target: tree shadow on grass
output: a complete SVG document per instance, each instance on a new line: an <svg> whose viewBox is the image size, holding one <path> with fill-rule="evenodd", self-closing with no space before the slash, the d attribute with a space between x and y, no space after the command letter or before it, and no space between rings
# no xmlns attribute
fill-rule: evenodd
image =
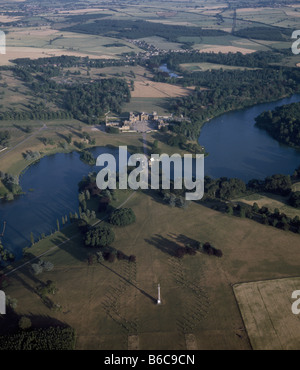
<svg viewBox="0 0 300 370"><path fill-rule="evenodd" d="M13 126L24 133L28 133L25 127L22 126L17 124L13 124Z"/></svg>
<svg viewBox="0 0 300 370"><path fill-rule="evenodd" d="M199 245L199 241L198 241L187 236L183 234L178 234L180 235L174 234L170 234L168 235L176 239L178 243L185 245L185 246L188 245L193 248L195 248Z"/></svg>
<svg viewBox="0 0 300 370"><path fill-rule="evenodd" d="M79 261L84 261L87 257L88 252L85 247L82 240L80 232L77 234L71 239L66 235L65 237L61 236L58 236L52 239L53 244L60 250L64 251L69 254L74 258Z"/></svg>
<svg viewBox="0 0 300 370"><path fill-rule="evenodd" d="M176 256L176 251L177 251L179 247L183 247L179 243L168 239L158 234L154 235L156 236L151 237L151 239L145 239L145 240L148 244L152 245L163 252L170 255L171 256Z"/></svg>
<svg viewBox="0 0 300 370"><path fill-rule="evenodd" d="M63 134L56 131L57 132L55 132L57 136L61 138L65 141L67 142L68 138L67 136Z"/></svg>
<svg viewBox="0 0 300 370"><path fill-rule="evenodd" d="M20 331L19 324L19 320L24 316L30 319L31 323L31 328L33 329L53 327L61 327L66 328L70 326L55 318L51 317L47 315L37 315L30 313L26 315L21 315L17 314L13 308L9 306L7 306L5 315L0 316L0 335L7 335L15 333Z"/></svg>
<svg viewBox="0 0 300 370"><path fill-rule="evenodd" d="M155 298L148 293L141 289L135 285L129 280L124 277L115 271L111 268L102 263L100 263L101 265L116 275L121 279L125 281L127 283L132 286L136 289L146 297L150 299L153 303L156 303L158 301Z"/></svg>

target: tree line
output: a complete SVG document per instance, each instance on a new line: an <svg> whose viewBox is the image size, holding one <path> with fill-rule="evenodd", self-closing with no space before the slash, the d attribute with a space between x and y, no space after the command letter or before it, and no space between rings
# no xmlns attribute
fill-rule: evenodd
<svg viewBox="0 0 300 370"><path fill-rule="evenodd" d="M31 72L41 72L46 73L50 70L52 75L54 70L59 70L60 72L63 68L80 67L101 68L113 66L123 66L129 62L121 59L94 59L87 57L80 57L63 55L61 56L49 57L33 59L27 58L18 58L13 60L14 64L20 67L25 67ZM0 67L0 70L3 69L12 67Z"/></svg>
<svg viewBox="0 0 300 370"><path fill-rule="evenodd" d="M135 39L143 38L151 36L158 36L170 41L176 42L179 37L187 36L191 37L192 36L227 36L226 32L220 30L206 29L194 26L168 25L140 20L103 19L92 22L80 24L62 29L62 31L100 35L111 36L111 32L114 32L117 36L121 36L122 38Z"/></svg>
<svg viewBox="0 0 300 370"><path fill-rule="evenodd" d="M300 219L298 215L293 218L288 216L277 208L276 207L272 213L266 206L259 207L256 202L252 206L244 205L233 205L229 204L226 208L226 213L230 215L234 215L238 217L244 218L248 218L263 224L275 227L287 231L291 231L300 234Z"/></svg>
<svg viewBox="0 0 300 370"><path fill-rule="evenodd" d="M199 52L195 50L184 53L178 53L170 51L169 53L151 57L149 61L145 61L144 64L148 64L150 68L154 70L162 64L167 64L168 68L186 76L191 73L181 68L179 64L190 63L201 63L206 62L215 64L219 64L231 66L237 66L251 68L262 68L266 67L271 63L276 63L280 62L286 53L284 50L272 51L273 52L259 51L248 54L243 54L239 52L235 53L231 52L227 53L215 53Z"/></svg>
<svg viewBox="0 0 300 370"><path fill-rule="evenodd" d="M177 132L181 133L195 140L198 138L202 125L208 120L231 110L242 109L260 103L275 100L288 95L299 92L300 72L292 69L267 68L256 70L229 70L225 71L215 70L204 72L196 72L179 80L189 86L196 86L195 92L188 96L182 97L171 102L171 110L177 115L189 118L183 123L177 122Z"/></svg>
<svg viewBox="0 0 300 370"><path fill-rule="evenodd" d="M258 127L263 129L267 131L270 135L280 142L292 146L300 146L300 103L291 103L280 107L276 107L274 110L261 113L255 120Z"/></svg>
<svg viewBox="0 0 300 370"><path fill-rule="evenodd" d="M21 79L32 92L36 98L46 99L54 104L60 109L54 110L48 107L43 102L27 105L28 110L17 111L14 107L8 110L0 113L0 120L13 120L40 119L44 120L57 119L65 119L74 118L85 122L89 124L95 124L100 123L104 114L109 110L120 114L122 104L130 101L130 90L125 80L118 78L108 78L95 81L88 84L84 83L76 83L72 84L64 83L57 83L52 78L54 73L49 73L49 66L40 61L42 71L38 73L33 66L40 60L27 62L27 59L21 59L17 67L10 67L13 72ZM54 61L50 58L52 65L57 70ZM62 57L62 63L66 60ZM75 61L71 59L70 64Z"/></svg>

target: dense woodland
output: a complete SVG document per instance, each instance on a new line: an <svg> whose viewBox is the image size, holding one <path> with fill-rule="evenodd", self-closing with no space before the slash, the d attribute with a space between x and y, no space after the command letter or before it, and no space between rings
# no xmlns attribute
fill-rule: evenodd
<svg viewBox="0 0 300 370"><path fill-rule="evenodd" d="M161 55L152 57L149 62L143 62L149 64L150 69L151 68L159 67L162 63L166 63L169 69L174 70L182 74L188 75L195 72L186 72L180 68L180 64L187 63L200 63L205 62L233 66L237 66L251 68L260 68L267 67L269 63L278 63L287 53L285 49L269 52L259 51L245 55L239 52L235 53L230 52L228 53L209 53L193 51L186 53L182 53L170 52L165 55Z"/></svg>
<svg viewBox="0 0 300 370"><path fill-rule="evenodd" d="M42 102L36 104L32 103L27 106L28 110L18 110L11 108L4 112L0 113L0 120L53 119L64 119L75 118L87 123L98 124L103 115L110 110L120 114L122 104L130 100L130 91L126 81L120 78L101 79L88 84L84 83L76 83L72 84L62 83L57 83L51 78L61 74L61 72L56 65L51 64L38 67L40 72L34 71L35 62L25 59L20 62L19 67L11 67L11 69L17 77L21 79L31 91L33 96L51 102L56 105L58 109L51 109L49 106ZM73 58L67 59L72 65ZM60 58L63 64L64 58Z"/></svg>
<svg viewBox="0 0 300 370"><path fill-rule="evenodd" d="M72 328L54 327L50 327L48 328L41 328L37 329L23 330L13 334L2 336L0 336L0 350L73 350L75 346L75 333Z"/></svg>
<svg viewBox="0 0 300 370"><path fill-rule="evenodd" d="M135 39L143 38L151 36L157 36L162 37L167 40L176 42L179 37L188 36L225 36L228 34L224 31L209 29L203 29L199 27L191 26L168 25L140 20L105 19L97 20L96 21L77 25L61 29L61 31L76 32L99 35L110 36L114 35L114 37L121 36L122 38Z"/></svg>
<svg viewBox="0 0 300 370"><path fill-rule="evenodd" d="M289 38L291 33L290 29L275 27L268 27L263 26L259 27L250 27L238 30L239 31L234 32L234 35L241 37L250 38L259 40L280 41L285 41Z"/></svg>
<svg viewBox="0 0 300 370"><path fill-rule="evenodd" d="M127 64L131 62L120 59L91 59L88 57L80 57L63 55L61 56L40 58L36 59L24 58L18 58L13 61L17 66L22 67L30 68L30 72L38 72L49 73L54 74L53 70L57 69L58 70L62 68L80 67L101 68L112 66L122 66ZM2 67L3 69L6 67Z"/></svg>
<svg viewBox="0 0 300 370"><path fill-rule="evenodd" d="M122 103L130 101L130 91L127 84L123 79L112 78L110 79L103 79L90 84L76 85L68 88L63 98L64 103L63 106L67 111L71 112L76 119L91 123L96 121L93 118L102 116L110 110L117 113L121 113L121 107Z"/></svg>
<svg viewBox="0 0 300 370"><path fill-rule="evenodd" d="M240 70L226 71L217 70L206 72L195 72L189 77L182 79L187 85L191 86L206 87L205 90L196 89L195 93L185 97L176 100L172 106L175 113L189 118L190 122L179 128L178 131L187 136L194 139L198 137L201 126L204 122L216 116L231 110L240 109L245 108L260 103L278 99L283 96L290 95L299 91L300 72L288 69L269 68L252 71L253 70L238 71Z"/></svg>
<svg viewBox="0 0 300 370"><path fill-rule="evenodd" d="M292 103L276 108L272 111L264 112L257 117L256 118L256 125L261 128L266 130L269 134L279 141L288 145L293 146L300 146L300 103Z"/></svg>

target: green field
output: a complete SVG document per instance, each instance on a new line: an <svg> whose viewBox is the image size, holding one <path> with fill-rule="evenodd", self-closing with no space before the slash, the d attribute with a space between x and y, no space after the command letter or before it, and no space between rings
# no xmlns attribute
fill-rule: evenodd
<svg viewBox="0 0 300 370"><path fill-rule="evenodd" d="M209 63L185 63L180 65L181 68L189 72L206 71L222 69L225 70L237 70L252 69L250 68L241 67L235 66L231 66L219 64Z"/></svg>
<svg viewBox="0 0 300 370"><path fill-rule="evenodd" d="M160 115L167 115L169 114L168 109L168 98L131 98L131 99L130 103L128 103L124 104L123 111L124 112L136 111L137 112L151 112L155 111Z"/></svg>

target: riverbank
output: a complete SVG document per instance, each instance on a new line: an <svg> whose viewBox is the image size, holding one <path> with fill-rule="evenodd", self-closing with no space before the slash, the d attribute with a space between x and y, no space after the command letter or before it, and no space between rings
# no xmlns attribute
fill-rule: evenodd
<svg viewBox="0 0 300 370"><path fill-rule="evenodd" d="M219 117L228 113L238 112L252 107L270 103L276 102L280 100L290 98L293 96L299 95L300 98L300 94L296 94L292 93L288 95L285 95L287 94L281 96L281 97L263 101L256 103L251 104L243 106L243 107L226 110L213 116L209 118L208 118L200 124L199 123L200 130L200 134L201 136L201 131L204 126L211 121Z"/></svg>
<svg viewBox="0 0 300 370"><path fill-rule="evenodd" d="M20 179L30 167L36 164L42 159L46 157L61 153L66 154L76 152L80 153L83 150L92 150L98 147L107 147L108 149L117 148L120 146L127 146L129 152L134 153L144 153L144 139L142 133L125 133L111 134L101 130L93 130L93 126L81 124L82 126L80 130L75 128L79 121L63 121L59 125L55 122L47 123L47 130L43 132L43 137L38 137L35 135L31 135L29 140L26 139L26 145L19 145L25 142L24 137L20 137L21 143L17 143L14 150L7 153L4 157L0 157L0 168L3 173L9 173L16 176ZM177 147L173 147L166 144L168 133L147 133L146 146L150 149L154 141L158 139L159 143L159 150L171 155L175 153L183 154L188 152ZM25 159L26 152L37 152L41 155L39 158L29 161ZM0 198L4 199L9 192L0 180ZM88 133L94 141L93 146L81 138L84 133ZM68 135L72 135L73 139L71 143L66 145L66 139ZM81 148L78 147L84 144Z"/></svg>

